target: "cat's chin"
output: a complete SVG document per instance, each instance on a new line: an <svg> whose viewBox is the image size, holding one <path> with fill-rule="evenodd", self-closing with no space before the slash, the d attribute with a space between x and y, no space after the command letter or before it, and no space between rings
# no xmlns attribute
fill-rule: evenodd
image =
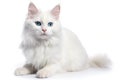
<svg viewBox="0 0 120 80"><path fill-rule="evenodd" d="M41 34L39 37L39 39L49 39L51 37L49 35L45 34Z"/></svg>

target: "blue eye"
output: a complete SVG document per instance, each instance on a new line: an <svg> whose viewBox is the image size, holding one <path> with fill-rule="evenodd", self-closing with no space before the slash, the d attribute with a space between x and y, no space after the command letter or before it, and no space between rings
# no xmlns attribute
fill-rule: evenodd
<svg viewBox="0 0 120 80"><path fill-rule="evenodd" d="M41 26L43 24L39 21L35 21L35 23L37 26Z"/></svg>
<svg viewBox="0 0 120 80"><path fill-rule="evenodd" d="M48 26L51 26L49 27L53 26L53 22L48 22Z"/></svg>

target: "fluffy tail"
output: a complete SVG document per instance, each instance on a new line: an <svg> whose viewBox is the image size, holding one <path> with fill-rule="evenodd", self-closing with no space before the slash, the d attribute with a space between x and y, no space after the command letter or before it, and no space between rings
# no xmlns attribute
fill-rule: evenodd
<svg viewBox="0 0 120 80"><path fill-rule="evenodd" d="M105 55L98 55L96 56L95 56L91 59L89 65L90 63L90 67L101 68L109 68L111 64L111 60Z"/></svg>

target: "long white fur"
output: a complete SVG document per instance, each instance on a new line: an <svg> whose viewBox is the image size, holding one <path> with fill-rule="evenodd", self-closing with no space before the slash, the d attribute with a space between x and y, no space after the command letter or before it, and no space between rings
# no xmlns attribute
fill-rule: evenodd
<svg viewBox="0 0 120 80"><path fill-rule="evenodd" d="M26 60L26 64L32 64L38 71L37 76L40 77L47 77L58 72L75 71L77 71L85 69L89 67L90 66L95 66L93 65L100 67L102 66L103 67L107 65L108 61L107 57L95 59L91 60L89 59L84 48L80 42L78 38L74 33L69 30L65 28L61 27L60 21L55 19L54 16L55 15L52 15L50 11L44 13L40 11L33 17L35 18L27 18L25 22L25 26L23 32L23 40L21 45L22 49L27 61ZM33 22L37 20L39 20L43 21L44 25L44 26L47 30L46 34L48 35L46 36L42 36L41 33L42 35L41 27L36 26ZM47 25L46 25L49 21L54 22L54 26L52 27L47 27ZM20 73L17 73L17 75L20 75ZM103 62L106 61L105 63Z"/></svg>

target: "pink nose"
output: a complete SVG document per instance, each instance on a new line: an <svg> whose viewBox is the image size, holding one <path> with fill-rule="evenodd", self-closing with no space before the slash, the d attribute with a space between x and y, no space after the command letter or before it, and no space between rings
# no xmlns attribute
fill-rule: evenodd
<svg viewBox="0 0 120 80"><path fill-rule="evenodd" d="M48 30L46 29L42 29L43 32L46 32Z"/></svg>

